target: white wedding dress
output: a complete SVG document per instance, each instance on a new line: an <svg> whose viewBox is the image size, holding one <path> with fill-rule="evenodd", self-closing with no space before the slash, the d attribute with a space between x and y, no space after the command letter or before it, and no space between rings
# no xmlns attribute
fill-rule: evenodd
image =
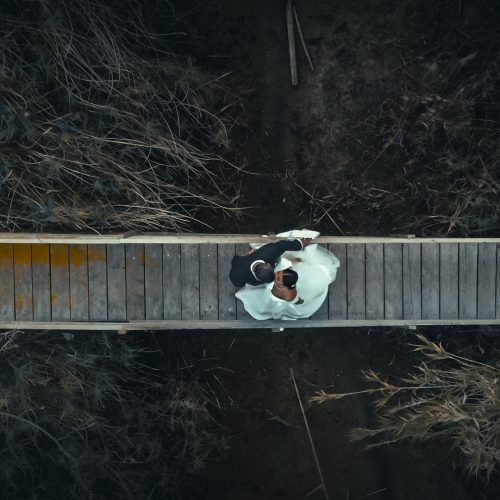
<svg viewBox="0 0 500 500"><path fill-rule="evenodd" d="M298 280L296 285L297 297L294 301L288 302L274 296L271 292L274 283L270 283L256 287L249 285L236 293L236 297L243 302L245 310L254 318L259 320L274 319L292 320L309 317L320 308L327 296L329 286L335 279L337 270L340 264L336 256L323 247L316 244L310 244L303 251L285 252L276 266L276 271L291 268L297 272ZM284 233L277 236L290 236L307 237L308 235L298 235L296 231ZM300 304L296 304L300 297L304 302ZM295 262L295 258L300 258L300 262Z"/></svg>

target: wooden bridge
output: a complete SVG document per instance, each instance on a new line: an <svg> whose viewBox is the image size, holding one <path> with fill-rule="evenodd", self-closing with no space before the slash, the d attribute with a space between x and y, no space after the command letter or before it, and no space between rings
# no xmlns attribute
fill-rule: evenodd
<svg viewBox="0 0 500 500"><path fill-rule="evenodd" d="M470 324L500 324L500 238L439 239L350 237L321 237L314 241L329 248L340 260L341 266L324 304L314 316L306 320L290 321L257 321L252 319L235 298L235 290L228 278L230 263L234 254L248 250L248 242L270 242L274 239L255 235L123 234L109 236L87 235L0 234L0 329L107 329L118 330L259 328L276 327L400 326Z"/></svg>

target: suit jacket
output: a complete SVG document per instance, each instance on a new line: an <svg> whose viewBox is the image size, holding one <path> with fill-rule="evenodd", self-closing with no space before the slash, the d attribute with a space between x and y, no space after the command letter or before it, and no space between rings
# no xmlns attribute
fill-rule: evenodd
<svg viewBox="0 0 500 500"><path fill-rule="evenodd" d="M251 254L246 256L239 256L237 255L233 258L229 277L234 286L241 288L248 284L255 286L263 284L261 281L256 280L251 270L251 265L256 261L260 260L270 264L275 267L281 255L286 251L298 251L302 250L302 244L300 240L282 240L277 242L264 245Z"/></svg>

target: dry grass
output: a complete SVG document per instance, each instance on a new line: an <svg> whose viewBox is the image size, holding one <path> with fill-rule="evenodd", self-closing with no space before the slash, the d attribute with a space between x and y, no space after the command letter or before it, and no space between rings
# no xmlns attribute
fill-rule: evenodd
<svg viewBox="0 0 500 500"><path fill-rule="evenodd" d="M493 234L499 231L500 197L500 110L498 88L500 80L500 59L493 47L478 47L478 41L470 40L470 46L465 42L463 47L449 46L429 60L412 65L412 84L401 88L400 95L388 100L381 105L383 149L380 162L387 161L386 150L401 160L395 179L388 183L391 193L384 197L381 207L386 211L402 209L395 220L401 230L411 232L416 230L424 234L451 233L464 235Z"/></svg>
<svg viewBox="0 0 500 500"><path fill-rule="evenodd" d="M184 481L203 469L209 456L222 446L210 410L211 404L201 384L194 378L186 381L179 372L168 372L161 363L150 368L142 364L145 352L130 340L102 334L85 335L68 342L59 334L7 332L0 336L1 371L3 380L0 392L0 440L2 452L2 466L0 470L0 497L5 498L148 498L173 498Z"/></svg>
<svg viewBox="0 0 500 500"><path fill-rule="evenodd" d="M424 358L414 373L393 383L383 379L373 371L366 372L364 377L376 387L350 393L333 394L321 390L311 399L318 403L361 394L369 394L378 396L374 406L378 422L375 429L359 428L353 430L352 437L357 440L370 440L369 448L405 439L416 440L440 439L459 449L463 457L465 467L469 473L489 477L500 466L500 386L499 381L500 371L498 358L487 364L448 352L441 344L434 343L421 335L417 335L419 342L415 347L415 351L422 353Z"/></svg>
<svg viewBox="0 0 500 500"><path fill-rule="evenodd" d="M225 215L236 213L237 191L227 179L237 170L220 157L229 148L228 131L229 117L220 109L228 107L229 96L221 78L204 74L189 61L183 61L169 53L163 37L153 36L143 22L140 2L133 0L124 7L121 2L101 3L95 0L82 4L73 0L39 0L19 18L0 18L0 230L175 230L187 227L201 210L208 209Z"/></svg>
<svg viewBox="0 0 500 500"><path fill-rule="evenodd" d="M347 49L346 61L339 55L333 76L324 82L339 92L347 92L347 104L324 95L334 114L332 118L326 117L322 128L327 130L332 119L336 125L330 132L320 131L321 141L310 147L306 176L297 171L296 180L306 191L302 201L311 208L310 221L326 231L358 233L367 230L370 234L409 233L420 235L497 236L500 232L500 40L498 36L499 8L489 3L489 9L481 2L465 16L451 17L449 2L437 2L419 9L403 28L396 25L381 50L388 55L380 58L380 50ZM382 66L376 85L371 86L373 75L370 71L363 73L364 63L372 58ZM335 83L338 70L357 78L349 89ZM433 13L446 29L435 30ZM368 37L363 40L368 45L373 42Z"/></svg>

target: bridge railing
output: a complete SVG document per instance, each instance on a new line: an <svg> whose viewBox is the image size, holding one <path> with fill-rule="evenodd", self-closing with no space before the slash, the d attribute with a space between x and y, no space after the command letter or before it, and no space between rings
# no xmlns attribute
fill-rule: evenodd
<svg viewBox="0 0 500 500"><path fill-rule="evenodd" d="M127 243L152 244L196 244L211 243L215 244L259 242L266 243L283 239L272 235L250 234L173 233L149 233L129 232L109 234L67 233L0 233L0 243L25 243L30 244L43 243L48 244L52 243L79 244L123 244ZM320 236L313 241L317 243L363 244L370 243L417 243L500 243L500 238L486 238L482 237L462 238L418 238L412 235L387 237L375 236Z"/></svg>

